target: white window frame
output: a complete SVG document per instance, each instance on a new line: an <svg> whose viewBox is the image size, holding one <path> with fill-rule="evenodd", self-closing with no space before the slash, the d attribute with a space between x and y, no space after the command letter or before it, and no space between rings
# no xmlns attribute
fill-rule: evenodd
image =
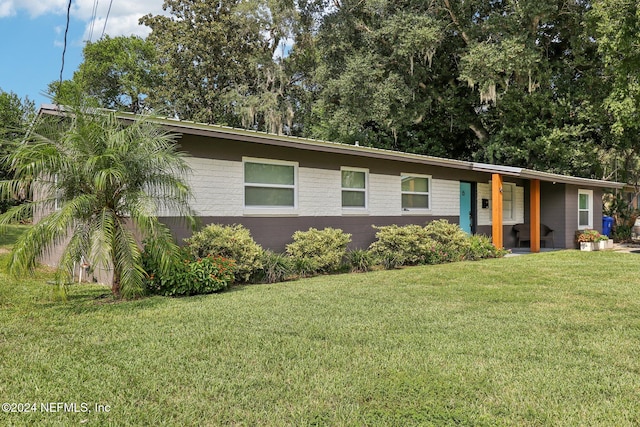
<svg viewBox="0 0 640 427"><path fill-rule="evenodd" d="M516 187L517 187L515 183L503 182L503 192L502 190L503 198L503 213L502 211L503 218L503 222L507 223L511 222L515 223L516 217ZM505 214L504 201L504 190L505 186L510 188L511 198L510 203L511 201L511 209L508 218Z"/></svg>
<svg viewBox="0 0 640 427"><path fill-rule="evenodd" d="M284 215L297 214L298 204L298 184L299 186L298 171L299 166L297 162L261 158L243 157L242 160L243 182L243 203L244 213L249 215L254 214L278 215L280 214ZM245 173L245 163L251 163L273 165L292 166L293 170L294 184L292 185L253 183L247 183ZM246 187L279 188L293 189L294 195L294 202L293 206L280 206L258 205L246 205Z"/></svg>
<svg viewBox="0 0 640 427"><path fill-rule="evenodd" d="M406 173L402 172L400 178L400 182L401 198L400 196L401 209L404 214L416 213L419 214L426 214L431 212L433 207L433 199L432 195L433 187L433 180L431 175L418 174L414 173ZM428 184L429 192L420 192L402 191L402 177L419 178L425 178L428 180ZM428 208L406 208L402 206L402 196L406 194L427 195L428 199Z"/></svg>
<svg viewBox="0 0 640 427"><path fill-rule="evenodd" d="M589 229L593 229L593 201L594 203L593 196L593 190L582 189L578 189L578 194L577 213L578 217L577 219L578 225L578 229L581 230ZM587 209L580 209L580 195L588 195L588 202ZM580 225L580 212L588 212L588 225Z"/></svg>
<svg viewBox="0 0 640 427"><path fill-rule="evenodd" d="M349 167L340 167L340 185L341 189L340 198L340 202L343 213L364 213L368 212L369 206L369 170L365 168ZM346 187L342 187L342 174L344 171L355 172L360 172L364 173L365 181L365 188L363 189ZM353 192L360 192L364 193L364 207L360 206L342 206L342 194L344 191Z"/></svg>

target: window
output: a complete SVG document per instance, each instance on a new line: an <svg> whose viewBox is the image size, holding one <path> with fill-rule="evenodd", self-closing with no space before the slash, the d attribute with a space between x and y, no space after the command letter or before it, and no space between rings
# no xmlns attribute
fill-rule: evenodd
<svg viewBox="0 0 640 427"><path fill-rule="evenodd" d="M593 192L592 190L583 190L581 188L578 192L578 229L589 229L593 228L593 212L592 208Z"/></svg>
<svg viewBox="0 0 640 427"><path fill-rule="evenodd" d="M401 179L402 207L403 211L416 210L416 209L425 210L430 209L430 200L431 176L415 175L402 174Z"/></svg>
<svg viewBox="0 0 640 427"><path fill-rule="evenodd" d="M341 168L341 175L342 201L342 208L356 208L367 209L367 170L365 169Z"/></svg>
<svg viewBox="0 0 640 427"><path fill-rule="evenodd" d="M502 191L503 201L503 221L513 221L515 217L515 184L511 183L503 183Z"/></svg>
<svg viewBox="0 0 640 427"><path fill-rule="evenodd" d="M289 162L281 162L268 160L250 159L244 159L244 202L246 207L291 208L296 207L296 164Z"/></svg>

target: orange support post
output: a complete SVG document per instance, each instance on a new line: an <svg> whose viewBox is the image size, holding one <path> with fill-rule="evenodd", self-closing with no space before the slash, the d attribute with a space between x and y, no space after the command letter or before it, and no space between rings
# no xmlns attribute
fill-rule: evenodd
<svg viewBox="0 0 640 427"><path fill-rule="evenodd" d="M530 181L530 251L533 253L540 253L540 223L541 225L540 216L540 181L535 179Z"/></svg>
<svg viewBox="0 0 640 427"><path fill-rule="evenodd" d="M501 174L492 174L492 242L495 247L499 248L503 248L503 196L502 192L503 182Z"/></svg>

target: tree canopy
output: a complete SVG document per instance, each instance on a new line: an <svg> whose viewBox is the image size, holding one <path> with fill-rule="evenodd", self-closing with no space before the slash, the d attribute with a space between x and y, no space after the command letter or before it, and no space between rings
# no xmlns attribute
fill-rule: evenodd
<svg viewBox="0 0 640 427"><path fill-rule="evenodd" d="M106 39L86 46L84 63L71 83L83 81L102 107L135 111L146 107L178 118L337 141L461 159L469 159L597 178L613 177L618 168L629 169L636 163L640 146L636 137L640 85L637 74L640 52L637 47L639 6L626 0L572 0L468 1L432 0L164 0L164 15L146 15L140 22L152 30L147 39Z"/></svg>
<svg viewBox="0 0 640 427"><path fill-rule="evenodd" d="M26 98L21 100L14 92L7 93L0 89L0 180L11 179L11 171L4 160L13 150L18 142L23 139L35 114L34 102ZM8 207L14 205L19 202L20 196L15 199L0 200L0 213L6 211Z"/></svg>

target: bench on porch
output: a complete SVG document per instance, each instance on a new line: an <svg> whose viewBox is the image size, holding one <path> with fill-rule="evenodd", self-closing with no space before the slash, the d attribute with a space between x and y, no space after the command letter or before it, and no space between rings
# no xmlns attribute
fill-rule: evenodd
<svg viewBox="0 0 640 427"><path fill-rule="evenodd" d="M513 229L516 233L516 243L517 247L521 247L521 242L531 240L530 233L530 224L517 224L513 226ZM545 243L545 247L547 247L547 241L551 241L552 248L555 248L553 234L553 230L544 224L540 224L540 241Z"/></svg>

